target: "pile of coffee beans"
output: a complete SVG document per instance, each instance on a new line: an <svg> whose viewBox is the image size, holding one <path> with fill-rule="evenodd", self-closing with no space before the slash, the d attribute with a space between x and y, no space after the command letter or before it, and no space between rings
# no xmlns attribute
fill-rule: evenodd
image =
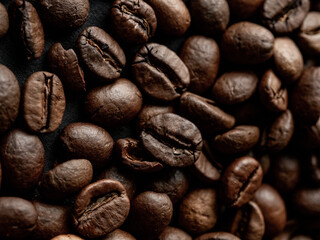
<svg viewBox="0 0 320 240"><path fill-rule="evenodd" d="M263 240L299 240L320 239L320 0L314 0L77 0L4 0L0 5L0 240L82 240L86 239L107 240Z"/></svg>

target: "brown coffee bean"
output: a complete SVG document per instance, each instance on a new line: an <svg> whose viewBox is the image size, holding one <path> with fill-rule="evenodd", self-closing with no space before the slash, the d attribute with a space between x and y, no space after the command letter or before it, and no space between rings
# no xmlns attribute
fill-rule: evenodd
<svg viewBox="0 0 320 240"><path fill-rule="evenodd" d="M259 89L258 87L260 99L263 104L267 108L271 111L277 112L281 112L286 110L288 106L288 93L287 89L283 85L280 79L276 76L274 72L270 69L265 72L259 84Z"/></svg>
<svg viewBox="0 0 320 240"><path fill-rule="evenodd" d="M36 10L31 3L25 0L15 0L11 2L9 7L10 17L10 22L11 28L13 32L14 37L18 45L22 48L25 55L28 60L38 59L41 56L44 49L45 39L43 27L40 19L38 14Z"/></svg>
<svg viewBox="0 0 320 240"><path fill-rule="evenodd" d="M299 135L299 138L296 138L297 141L299 145L300 146L304 149L317 149L319 146L320 148L320 117L314 125L299 126L301 127L296 129Z"/></svg>
<svg viewBox="0 0 320 240"><path fill-rule="evenodd" d="M56 43L52 45L48 52L48 59L51 70L55 73L60 77L65 88L67 88L69 91L82 93L86 91L86 89L83 71L79 65L78 58L76 54L73 49L65 50L61 44L62 43Z"/></svg>
<svg viewBox="0 0 320 240"><path fill-rule="evenodd" d="M130 234L126 232L119 229L116 229L116 230L110 233L101 239L102 240L136 240L136 238L135 238Z"/></svg>
<svg viewBox="0 0 320 240"><path fill-rule="evenodd" d="M260 131L258 127L254 126L246 125L241 125L243 126L238 126L234 128L229 131L215 137L213 141L213 147L220 152L226 154L235 154L244 152L249 150L257 144L259 140L260 135Z"/></svg>
<svg viewBox="0 0 320 240"><path fill-rule="evenodd" d="M221 45L222 51L225 57L231 62L239 64L256 64L264 62L270 58L271 58L273 54L274 38L273 34L265 28L259 25L253 23L247 22L239 22L230 26L225 32L222 39Z"/></svg>
<svg viewBox="0 0 320 240"><path fill-rule="evenodd" d="M200 132L195 125L186 119L172 113L166 113L152 117L141 134L142 143L145 149L157 160L167 165L174 167L186 167L191 165L199 158L202 147L202 137Z"/></svg>
<svg viewBox="0 0 320 240"><path fill-rule="evenodd" d="M41 141L37 136L30 134L18 129L14 129L7 134L4 138L1 145L1 157L4 179L4 183L7 188L11 191L18 193L24 193L29 191L33 189L37 184L43 172L45 161L45 151Z"/></svg>
<svg viewBox="0 0 320 240"><path fill-rule="evenodd" d="M168 226L164 230L157 239L160 240L176 240L180 239L187 240L192 240L192 237L188 234L182 230L177 228Z"/></svg>
<svg viewBox="0 0 320 240"><path fill-rule="evenodd" d="M130 201L127 196L126 191L122 184L117 181L109 179L104 179L91 184L84 188L78 195L75 201L73 211L73 224L79 233L87 238L101 237L109 233L118 228L123 224L129 213L130 205Z"/></svg>
<svg viewBox="0 0 320 240"><path fill-rule="evenodd" d="M18 82L15 76L10 69L0 63L0 100L1 104L0 113L0 134L2 134L8 130L12 126L16 119L18 114L20 101L20 90Z"/></svg>
<svg viewBox="0 0 320 240"><path fill-rule="evenodd" d="M247 19L255 15L258 11L262 4L263 4L264 0L228 0L229 5L232 17L233 16L235 16L239 19Z"/></svg>
<svg viewBox="0 0 320 240"><path fill-rule="evenodd" d="M191 234L201 234L208 231L214 227L217 221L218 207L218 196L215 189L208 188L206 189L197 189L190 192L183 200L179 208L179 225L186 231Z"/></svg>
<svg viewBox="0 0 320 240"><path fill-rule="evenodd" d="M239 238L230 233L224 232L215 232L213 233L207 233L200 236L195 239L196 240L240 240Z"/></svg>
<svg viewBox="0 0 320 240"><path fill-rule="evenodd" d="M0 38L2 38L7 32L9 28L9 18L7 10L3 4L1 2L0 5Z"/></svg>
<svg viewBox="0 0 320 240"><path fill-rule="evenodd" d="M184 43L179 55L181 59L185 64L189 70L190 76L190 85L188 86L188 90L197 94L202 94L212 86L217 75L219 69L220 59L220 52L219 47L215 40L213 39L202 36L192 36L187 39Z"/></svg>
<svg viewBox="0 0 320 240"><path fill-rule="evenodd" d="M158 23L158 27L160 31L167 35L176 36L181 36L186 32L189 27L191 23L191 17L188 9L185 4L182 0L147 0L147 3L149 3L155 11Z"/></svg>
<svg viewBox="0 0 320 240"><path fill-rule="evenodd" d="M22 99L23 97L23 116L26 124L31 131L42 133L48 133L53 132L59 127L61 123L63 118L66 105L64 90L61 82L59 78L54 74L47 72L37 72L30 75L24 84Z"/></svg>
<svg viewBox="0 0 320 240"><path fill-rule="evenodd" d="M53 238L50 240L84 240L84 239L77 236L70 234L66 234L68 235L60 235Z"/></svg>
<svg viewBox="0 0 320 240"><path fill-rule="evenodd" d="M83 159L77 159L75 160L71 160L58 165L53 169L44 174L41 181L40 187L43 195L47 198L51 200L60 200L74 193L79 191L90 183L92 179L93 174L93 170L90 161Z"/></svg>
<svg viewBox="0 0 320 240"><path fill-rule="evenodd" d="M303 188L295 191L293 198L293 202L296 210L305 215L312 216L320 216L320 188L312 188L314 189L308 188Z"/></svg>
<svg viewBox="0 0 320 240"><path fill-rule="evenodd" d="M86 98L85 104L85 108L90 120L97 124L109 128L119 125L128 123L130 121L138 114L142 106L142 95L138 88L130 81L124 78L121 78L108 85L92 89L88 94Z"/></svg>
<svg viewBox="0 0 320 240"><path fill-rule="evenodd" d="M222 196L225 202L228 206L235 207L240 207L247 203L253 197L255 193L262 183L263 173L261 166L258 161L251 157L241 157L232 162L227 168L224 173L221 180L222 182Z"/></svg>
<svg viewBox="0 0 320 240"><path fill-rule="evenodd" d="M280 233L284 228L286 223L287 215L286 206L284 201L278 192L271 186L267 184L262 184L260 188L255 192L253 201L257 203L261 210L263 214L265 222L266 229L265 234L266 237L272 237Z"/></svg>
<svg viewBox="0 0 320 240"><path fill-rule="evenodd" d="M313 154L310 156L308 156L306 163L306 167L308 175L312 182L317 185L320 186L320 160L318 155L317 154Z"/></svg>
<svg viewBox="0 0 320 240"><path fill-rule="evenodd" d="M224 104L237 104L245 101L249 99L253 95L256 90L259 80L257 75L251 71L233 71L225 73L217 79L212 89L212 95L213 99L219 103Z"/></svg>
<svg viewBox="0 0 320 240"><path fill-rule="evenodd" d="M165 101L171 101L179 97L181 93L186 89L190 82L189 70L179 57L171 50L165 46L155 43L150 43L143 46L136 55L132 67L133 74L136 81L147 95L158 100Z"/></svg>
<svg viewBox="0 0 320 240"><path fill-rule="evenodd" d="M130 214L128 220L129 227L132 233L136 235L138 239L153 239L161 233L169 224L171 220L173 212L173 206L170 198L165 194L148 191L140 194L133 200L131 205Z"/></svg>
<svg viewBox="0 0 320 240"><path fill-rule="evenodd" d="M77 46L79 50L80 57L88 70L96 77L103 82L109 82L119 77L126 63L126 57L123 51L117 42L107 33L103 30L95 26L91 26L84 29L79 36L77 42Z"/></svg>
<svg viewBox="0 0 320 240"><path fill-rule="evenodd" d="M38 214L37 225L32 236L32 239L40 240L45 239L50 239L58 235L62 234L66 234L71 231L71 227L69 226L70 222L70 208L65 206L50 205L42 202L35 201L33 204Z"/></svg>
<svg viewBox="0 0 320 240"><path fill-rule="evenodd" d="M180 113L188 119L196 124L200 129L204 133L209 135L227 131L233 127L235 123L235 118L231 115L225 112L218 107L215 102L211 100L189 92L185 92L181 97L179 107Z"/></svg>
<svg viewBox="0 0 320 240"><path fill-rule="evenodd" d="M59 137L59 141L65 158L70 159L86 159L90 161L95 168L99 168L105 166L109 160L111 156L114 144L114 142L112 138L108 132L102 128L90 123L71 123L63 129Z"/></svg>

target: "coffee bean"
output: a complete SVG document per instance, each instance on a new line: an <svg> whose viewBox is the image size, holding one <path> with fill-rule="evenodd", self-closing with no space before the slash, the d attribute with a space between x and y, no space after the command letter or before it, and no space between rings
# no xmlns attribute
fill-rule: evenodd
<svg viewBox="0 0 320 240"><path fill-rule="evenodd" d="M110 233L101 239L102 240L136 240L136 238L135 238L130 234L126 232L119 229L116 229L116 230Z"/></svg>
<svg viewBox="0 0 320 240"><path fill-rule="evenodd" d="M83 71L79 65L77 56L73 49L65 50L61 44L62 43L56 43L52 45L48 52L48 59L51 70L55 73L60 77L65 88L73 92L79 92L81 93L87 90L86 89Z"/></svg>
<svg viewBox="0 0 320 240"><path fill-rule="evenodd" d="M302 73L304 64L302 55L299 49L296 45L290 38L286 37L279 37L275 39L274 46L274 61L277 72L288 85L294 82L299 78Z"/></svg>
<svg viewBox="0 0 320 240"><path fill-rule="evenodd" d="M214 227L217 221L218 207L218 196L215 189L209 188L202 189L197 189L190 192L183 200L180 205L179 210L179 225L186 231L191 234L200 234L204 233L208 231Z"/></svg>
<svg viewBox="0 0 320 240"><path fill-rule="evenodd" d="M227 131L233 127L235 123L235 118L231 115L225 112L218 107L215 102L211 100L189 92L185 92L180 99L180 103L179 107L180 113L188 119L196 124L200 128L202 132L209 135Z"/></svg>
<svg viewBox="0 0 320 240"><path fill-rule="evenodd" d="M320 160L318 155L314 154L313 154L307 158L306 163L306 167L309 178L311 179L313 183L319 186L320 186Z"/></svg>
<svg viewBox="0 0 320 240"><path fill-rule="evenodd" d="M263 176L262 168L258 161L251 157L241 157L232 162L227 168L224 173L221 180L222 182L222 196L225 202L228 206L235 207L240 207L249 202L261 184Z"/></svg>
<svg viewBox="0 0 320 240"><path fill-rule="evenodd" d="M320 67L312 67L304 70L304 71L299 81L295 84L291 93L290 103L291 109L293 113L295 118L302 123L305 124L311 125L316 123L320 115L320 100L319 95L320 87L320 83L318 80L320 77Z"/></svg>
<svg viewBox="0 0 320 240"><path fill-rule="evenodd" d="M168 226L164 230L157 239L160 240L176 240L180 239L187 240L192 240L192 237L188 234L182 230L177 228Z"/></svg>
<svg viewBox="0 0 320 240"><path fill-rule="evenodd" d="M123 224L129 213L130 205L130 201L127 196L126 191L122 184L117 181L109 179L104 179L91 184L84 188L78 195L75 201L73 211L73 224L77 231L86 238L90 238L101 237L111 232L119 227Z"/></svg>
<svg viewBox="0 0 320 240"><path fill-rule="evenodd" d="M224 232L215 232L213 233L207 233L200 236L195 239L196 240L240 240L239 238L230 233Z"/></svg>
<svg viewBox="0 0 320 240"><path fill-rule="evenodd" d="M293 202L296 210L305 215L312 216L320 216L320 188L312 188L314 189L308 188L303 188L296 190L293 197Z"/></svg>
<svg viewBox="0 0 320 240"><path fill-rule="evenodd" d="M121 78L108 85L92 89L88 94L86 98L85 105L85 109L91 121L99 125L109 128L120 125L125 124L132 120L139 112L142 106L142 95L138 88L130 81L124 78Z"/></svg>
<svg viewBox="0 0 320 240"><path fill-rule="evenodd" d="M77 46L79 50L81 60L82 60L88 70L96 77L101 81L106 82L110 82L110 81L120 77L120 75L126 63L126 57L123 51L117 42L107 33L103 30L95 26L91 26L84 29L79 36L77 42Z"/></svg>
<svg viewBox="0 0 320 240"><path fill-rule="evenodd" d="M41 18L47 26L57 29L62 30L68 30L72 28L78 28L84 24L88 16L90 7L89 5L89 1L87 0L38 0L38 7Z"/></svg>
<svg viewBox="0 0 320 240"><path fill-rule="evenodd" d="M264 74L259 84L259 88L258 89L261 102L271 111L277 112L281 112L286 110L288 106L288 93L287 89L283 85L281 81L275 74L272 69L268 69Z"/></svg>
<svg viewBox="0 0 320 240"><path fill-rule="evenodd" d="M1 104L0 113L0 134L2 134L8 130L12 126L16 119L18 114L20 101L20 90L18 82L14 74L4 65L0 64L0 100Z"/></svg>
<svg viewBox="0 0 320 240"><path fill-rule="evenodd" d="M23 97L23 116L26 124L28 128L32 131L42 133L48 133L53 132L59 127L61 123L63 118L66 105L64 90L61 82L59 78L54 74L47 72L35 72L30 76L28 78L24 84L22 99Z"/></svg>
<svg viewBox="0 0 320 240"><path fill-rule="evenodd" d="M45 239L50 239L60 234L66 234L71 231L71 227L69 226L70 220L70 208L65 206L52 205L36 201L33 204L38 214L37 225L32 236L32 239L40 240Z"/></svg>
<svg viewBox="0 0 320 240"><path fill-rule="evenodd" d="M261 14L261 18L265 25L266 25L273 31L279 34L285 34L290 33L299 28L309 10L310 6L310 0L280 0L282 1L274 0L265 0L262 9Z"/></svg>
<svg viewBox="0 0 320 240"><path fill-rule="evenodd" d="M151 5L155 12L157 19L158 23L158 27L161 32L167 35L176 36L180 36L184 34L190 26L191 22L191 17L188 9L185 4L182 0L173 0L169 1L163 0L146 0Z"/></svg>
<svg viewBox="0 0 320 240"><path fill-rule="evenodd" d="M42 24L38 14L36 10L31 3L25 0L15 0L11 2L9 7L10 19L10 23L13 35L17 43L22 49L27 59L30 60L36 59L41 56L44 49L45 40L44 36L44 32Z"/></svg>
<svg viewBox="0 0 320 240"><path fill-rule="evenodd" d="M109 160L111 156L114 144L114 142L112 138L108 132L102 128L90 123L72 123L65 127L61 133L59 137L59 143L61 147L62 152L65 158L70 159L86 159L90 161L95 168L99 168L105 166Z"/></svg>
<svg viewBox="0 0 320 240"><path fill-rule="evenodd" d="M286 223L287 215L286 206L284 201L278 192L271 186L267 184L262 184L260 188L255 192L253 201L257 203L261 210L263 214L265 222L266 229L265 234L266 237L272 237L280 233L284 228Z"/></svg>
<svg viewBox="0 0 320 240"><path fill-rule="evenodd" d="M157 26L157 19L154 11L152 7L143 0L117 0L112 4L111 15L111 22L113 31L119 40L128 44L140 44L148 42L150 38L154 36Z"/></svg>
<svg viewBox="0 0 320 240"><path fill-rule="evenodd" d="M243 126L238 126L234 128L229 131L215 137L213 141L213 147L220 152L226 154L235 154L244 152L249 150L257 144L259 140L260 135L260 131L258 127L254 126L246 125L241 125Z"/></svg>
<svg viewBox="0 0 320 240"><path fill-rule="evenodd" d="M232 17L233 16L235 16L239 19L247 19L255 15L258 11L262 4L263 4L264 0L228 0L229 5Z"/></svg>
<svg viewBox="0 0 320 240"><path fill-rule="evenodd" d="M60 164L53 169L44 174L42 178L40 186L42 193L47 199L54 200L60 200L74 193L79 191L91 182L93 174L92 164L88 160L82 159L77 159L75 160L71 160L64 163Z"/></svg>
<svg viewBox="0 0 320 240"><path fill-rule="evenodd" d="M312 238L308 236L302 235L298 235L293 237L292 236L291 240L312 240Z"/></svg>
<svg viewBox="0 0 320 240"><path fill-rule="evenodd" d="M25 239L30 236L30 235L35 229L38 215L36 210L32 203L28 201L21 198L13 197L0 197L0 223L1 221L0 230L0 238L3 239L13 240L18 239Z"/></svg>
<svg viewBox="0 0 320 240"><path fill-rule="evenodd" d="M169 224L171 220L173 212L173 206L170 198L165 194L148 191L140 194L132 201L131 205L130 214L128 220L129 228L134 235L139 239L153 239L161 233Z"/></svg>
<svg viewBox="0 0 320 240"><path fill-rule="evenodd" d="M15 129L11 131L3 138L0 151L3 170L4 180L3 182L9 190L20 194L22 193L26 193L33 189L37 184L43 172L45 161L45 151L41 141L37 136L30 134L18 129Z"/></svg>
<svg viewBox="0 0 320 240"><path fill-rule="evenodd" d="M60 235L53 238L50 240L85 240L77 236L70 234L66 234L68 235Z"/></svg>
<svg viewBox="0 0 320 240"><path fill-rule="evenodd" d="M255 64L262 63L269 59L273 56L274 36L270 31L263 27L259 25L253 23L247 22L239 22L230 26L225 32L223 36L221 44L222 52L225 58L231 62L239 64Z"/></svg>
<svg viewBox="0 0 320 240"><path fill-rule="evenodd" d="M155 43L150 43L143 46L136 55L132 67L134 78L146 94L158 100L165 101L171 101L179 97L181 93L186 89L190 82L190 75L187 67L175 53L165 46Z"/></svg>
<svg viewBox="0 0 320 240"><path fill-rule="evenodd" d="M320 13L318 12L309 12L303 22L300 28L300 32L298 34L298 43L303 52L308 54L311 55L319 55L320 53L320 47L318 41L320 34L319 30L320 24Z"/></svg>
<svg viewBox="0 0 320 240"><path fill-rule="evenodd" d="M130 170L138 172L142 172L149 173L156 172L162 170L163 166L162 164L156 161L152 161L152 158L145 155L141 145L139 141L131 138L127 138L123 139L119 139L116 143L116 152L119 159L122 163L125 166Z"/></svg>
<svg viewBox="0 0 320 240"><path fill-rule="evenodd" d="M9 28L9 18L7 10L3 4L1 2L0 5L0 38L2 38L7 32Z"/></svg>
<svg viewBox="0 0 320 240"><path fill-rule="evenodd" d="M213 39L202 36L192 36L187 39L184 43L179 55L181 59L185 64L189 70L190 76L190 85L188 86L188 90L197 94L202 94L211 87L217 75L219 69L220 59L220 52L219 47L215 40Z"/></svg>
<svg viewBox="0 0 320 240"><path fill-rule="evenodd" d="M229 22L230 13L228 3L226 0L191 0L189 4L190 11L192 18L192 22L198 31L204 34L209 35L216 35L221 33L225 31Z"/></svg>
<svg viewBox="0 0 320 240"><path fill-rule="evenodd" d="M141 134L142 143L145 149L156 159L165 164L174 167L184 167L192 165L199 158L202 147L202 140L201 133L195 125L189 121L173 113L166 113L152 117Z"/></svg>
<svg viewBox="0 0 320 240"><path fill-rule="evenodd" d="M222 74L216 81L212 89L212 95L213 99L219 103L224 104L237 104L245 101L249 99L254 93L257 87L259 79L257 75L251 71L232 71Z"/></svg>

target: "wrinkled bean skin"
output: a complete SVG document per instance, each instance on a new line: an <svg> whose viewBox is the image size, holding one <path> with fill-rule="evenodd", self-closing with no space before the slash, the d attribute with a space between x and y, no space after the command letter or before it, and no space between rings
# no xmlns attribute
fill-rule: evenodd
<svg viewBox="0 0 320 240"><path fill-rule="evenodd" d="M116 229L116 230L110 233L101 239L102 240L136 240L136 238L135 238L130 234L126 232L119 229Z"/></svg>
<svg viewBox="0 0 320 240"><path fill-rule="evenodd" d="M200 236L195 239L196 240L239 240L241 239L237 237L230 233L224 232L216 232L212 233L207 233Z"/></svg>
<svg viewBox="0 0 320 240"><path fill-rule="evenodd" d="M264 0L228 0L229 5L232 17L233 16L235 16L240 19L247 19L256 14L261 6L263 4Z"/></svg>
<svg viewBox="0 0 320 240"><path fill-rule="evenodd" d="M1 2L0 5L0 38L2 38L7 32L9 28L9 18L8 13L5 7Z"/></svg>
<svg viewBox="0 0 320 240"><path fill-rule="evenodd" d="M10 23L15 39L20 46L23 50L27 59L30 60L36 59L41 56L44 49L45 39L42 23L36 10L31 3L25 0L13 0L9 7L10 19Z"/></svg>
<svg viewBox="0 0 320 240"><path fill-rule="evenodd" d="M180 239L187 240L192 240L192 237L188 234L180 229L173 227L168 226L158 237L157 239L160 240L176 240Z"/></svg>

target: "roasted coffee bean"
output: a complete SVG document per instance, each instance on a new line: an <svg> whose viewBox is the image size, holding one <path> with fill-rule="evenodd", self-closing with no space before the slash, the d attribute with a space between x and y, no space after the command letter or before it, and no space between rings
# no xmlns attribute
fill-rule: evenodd
<svg viewBox="0 0 320 240"><path fill-rule="evenodd" d="M296 45L290 38L286 37L280 37L275 39L274 46L274 61L277 72L282 78L285 83L290 84L294 82L299 78L302 73L304 64L302 55L299 49Z"/></svg>
<svg viewBox="0 0 320 240"><path fill-rule="evenodd" d="M263 173L261 166L258 161L251 157L241 157L232 162L227 168L223 174L221 181L222 181L222 197L227 205L233 207L240 207L249 202L255 193L262 183Z"/></svg>
<svg viewBox="0 0 320 240"><path fill-rule="evenodd" d="M101 239L102 240L136 240L136 238L135 238L130 234L126 232L119 229L116 229L116 230L110 233Z"/></svg>
<svg viewBox="0 0 320 240"><path fill-rule="evenodd" d="M86 159L90 161L95 168L99 168L105 166L109 160L111 156L114 144L114 142L112 138L108 132L102 128L90 123L71 123L63 129L59 137L60 144L65 158L70 159Z"/></svg>
<svg viewBox="0 0 320 240"><path fill-rule="evenodd" d="M202 132L209 135L227 131L233 127L235 123L235 118L231 115L225 112L218 107L215 102L211 100L189 92L185 92L180 98L180 102L179 109L181 114L188 119L193 122L199 127Z"/></svg>
<svg viewBox="0 0 320 240"><path fill-rule="evenodd" d="M310 1L308 0L265 0L262 9L261 14L261 18L265 25L266 25L273 31L279 34L285 34L290 33L299 28L308 12L310 7Z"/></svg>
<svg viewBox="0 0 320 240"><path fill-rule="evenodd" d="M295 118L305 124L311 125L316 123L320 115L320 97L319 93L320 89L320 80L319 82L320 74L320 67L310 67L312 68L305 69L299 81L295 85L291 93L290 103L293 114Z"/></svg>
<svg viewBox="0 0 320 240"><path fill-rule="evenodd" d="M59 200L64 198L74 193L79 191L91 182L93 174L92 164L88 160L82 159L75 159L63 163L57 166L53 169L44 174L42 178L40 187L44 196L51 200Z"/></svg>
<svg viewBox="0 0 320 240"><path fill-rule="evenodd" d="M25 0L15 0L11 2L9 7L10 17L10 25L15 39L18 45L22 48L25 55L28 60L38 59L41 56L44 49L45 40L44 36L44 32L42 24L38 14L36 10L31 3Z"/></svg>
<svg viewBox="0 0 320 240"><path fill-rule="evenodd" d="M319 42L320 34L319 30L320 26L320 13L318 12L309 12L303 22L300 28L300 32L298 34L298 42L299 46L302 50L304 52L310 55L319 55L320 53L320 47Z"/></svg>
<svg viewBox="0 0 320 240"><path fill-rule="evenodd" d="M212 91L212 95L213 99L219 103L228 105L231 104L235 104L243 102L249 99L254 93L257 87L259 79L257 75L251 71L232 71L222 74L216 81L213 87Z"/></svg>
<svg viewBox="0 0 320 240"><path fill-rule="evenodd" d="M240 240L239 238L230 233L224 232L215 232L213 233L207 233L200 236L195 239L196 240Z"/></svg>
<svg viewBox="0 0 320 240"><path fill-rule="evenodd" d="M106 169L99 175L98 180L105 179L112 179L118 181L123 185L125 189L129 199L132 200L135 194L136 190L136 180L135 175L124 170L115 166L113 166Z"/></svg>
<svg viewBox="0 0 320 240"><path fill-rule="evenodd" d="M291 240L311 240L314 239L308 236L302 235L301 235L297 235L293 237L292 236Z"/></svg>
<svg viewBox="0 0 320 240"><path fill-rule="evenodd" d="M230 26L225 32L223 36L221 44L222 52L224 57L231 62L239 64L256 64L264 62L272 57L273 53L274 41L274 37L272 33L265 28L259 25L253 23L247 22L239 22Z"/></svg>
<svg viewBox="0 0 320 240"><path fill-rule="evenodd" d="M39 0L37 6L39 10L40 15L45 24L52 28L60 29L63 30L67 30L73 28L78 28L84 24L88 16L90 7L88 0L63 0L65 1L57 0Z"/></svg>
<svg viewBox="0 0 320 240"><path fill-rule="evenodd" d="M161 236L158 236L157 240L177 240L181 239L186 240L192 240L192 237L188 234L182 230L177 228L168 226L164 230L160 235Z"/></svg>
<svg viewBox="0 0 320 240"><path fill-rule="evenodd" d="M59 127L61 123L63 118L66 105L64 90L61 82L59 78L54 74L47 72L37 72L28 77L24 85L22 98L23 102L23 116L26 124L29 129L35 132L44 133L48 133L53 132Z"/></svg>
<svg viewBox="0 0 320 240"><path fill-rule="evenodd" d="M65 88L72 92L78 92L83 93L86 89L83 71L79 65L78 58L76 54L73 49L65 50L61 44L62 43L56 43L48 50L48 59L51 70L55 73L60 77Z"/></svg>
<svg viewBox="0 0 320 240"><path fill-rule="evenodd" d="M130 81L124 78L121 78L108 85L92 89L88 94L86 98L85 105L85 109L91 121L99 125L109 128L127 123L133 119L139 112L142 106L142 95L138 88Z"/></svg>
<svg viewBox="0 0 320 240"><path fill-rule="evenodd" d="M36 210L32 203L28 201L21 198L13 197L0 197L0 223L1 221L0 230L0 238L3 239L13 240L20 239L25 239L30 236L35 229L38 215Z"/></svg>
<svg viewBox="0 0 320 240"><path fill-rule="evenodd" d="M75 201L73 211L73 222L76 229L80 234L87 238L101 237L109 233L118 228L123 224L129 213L130 205L130 201L127 196L126 191L122 184L117 181L109 179L104 179L91 184L84 188L78 195Z"/></svg>
<svg viewBox="0 0 320 240"><path fill-rule="evenodd" d="M85 240L77 236L70 234L66 234L68 235L60 235L53 238L50 240Z"/></svg>
<svg viewBox="0 0 320 240"><path fill-rule="evenodd" d="M126 138L124 139L119 139L116 143L116 152L119 159L122 163L125 166L130 170L132 170L138 172L144 172L148 173L160 171L163 167L164 166L160 163L156 161L152 161L152 159L150 156L146 156L139 141L131 138Z"/></svg>
<svg viewBox="0 0 320 240"><path fill-rule="evenodd" d="M3 4L1 2L0 5L0 38L2 38L7 32L9 28L9 18L7 10Z"/></svg>
<svg viewBox="0 0 320 240"><path fill-rule="evenodd" d="M141 134L142 143L145 149L156 159L165 164L174 167L186 167L191 165L196 162L200 155L202 147L202 137L200 132L195 125L186 119L172 113L166 113L152 117Z"/></svg>
<svg viewBox="0 0 320 240"><path fill-rule="evenodd" d="M284 228L286 223L287 215L286 206L284 201L278 192L271 186L267 184L262 184L260 188L255 192L253 201L257 203L261 210L263 214L266 228L265 233L265 237L272 237L280 233Z"/></svg>
<svg viewBox="0 0 320 240"><path fill-rule="evenodd" d="M165 46L155 43L150 43L143 46L136 55L132 68L135 79L146 94L158 100L165 101L171 101L179 97L181 93L186 89L190 82L190 77L188 68L174 52Z"/></svg>
<svg viewBox="0 0 320 240"><path fill-rule="evenodd" d="M318 155L314 154L313 154L307 158L306 163L306 170L307 168L309 178L313 181L312 182L319 186L320 186L320 160Z"/></svg>
<svg viewBox="0 0 320 240"><path fill-rule="evenodd" d="M197 189L192 191L185 197L180 205L179 210L179 225L186 231L191 234L200 234L204 233L208 231L214 227L217 221L218 209L218 196L216 190L211 188L207 188L203 189Z"/></svg>
<svg viewBox="0 0 320 240"><path fill-rule="evenodd" d="M0 134L2 134L6 131L12 126L16 119L18 114L20 101L20 90L18 82L15 76L10 69L0 63L0 100L1 104L0 113Z"/></svg>
<svg viewBox="0 0 320 240"><path fill-rule="evenodd" d="M169 168L159 173L149 177L145 184L145 189L151 191L159 193L164 193L168 195L174 205L176 203L183 198L187 191L189 186L189 181L186 175L182 170L173 168Z"/></svg>
<svg viewBox="0 0 320 240"><path fill-rule="evenodd" d="M3 182L10 192L12 191L20 194L32 190L37 184L43 172L45 161L45 151L41 141L37 136L30 134L18 129L14 129L7 134L4 138L2 142L0 151L4 178Z"/></svg>
<svg viewBox="0 0 320 240"><path fill-rule="evenodd" d="M293 198L293 202L296 210L301 213L305 215L312 216L320 216L320 188L312 188L314 189L308 188L302 188L295 191Z"/></svg>
<svg viewBox="0 0 320 240"><path fill-rule="evenodd" d="M154 36L157 26L157 19L154 11L152 7L143 0L115 0L112 6L111 13L111 22L113 31L115 34L115 36L123 42L130 44L140 44L148 42L150 38Z"/></svg>
<svg viewBox="0 0 320 240"><path fill-rule="evenodd" d="M158 27L160 31L167 35L177 36L181 36L186 32L189 27L191 23L191 17L188 9L185 4L182 0L173 0L169 1L165 0L147 0L147 3L149 3L155 11L158 23Z"/></svg>
<svg viewBox="0 0 320 240"><path fill-rule="evenodd" d="M251 17L257 13L262 4L263 4L264 0L228 0L229 5L231 13L232 16L236 16L239 19L247 19Z"/></svg>
<svg viewBox="0 0 320 240"><path fill-rule="evenodd" d="M299 135L299 138L296 138L297 143L304 149L317 149L319 146L320 148L320 117L314 125L299 126L301 127L296 129Z"/></svg>
<svg viewBox="0 0 320 240"><path fill-rule="evenodd" d="M268 69L264 74L259 84L259 89L258 87L260 99L263 104L267 108L271 111L277 112L281 112L286 110L288 106L288 93L287 89L283 85L281 81L271 69Z"/></svg>
<svg viewBox="0 0 320 240"><path fill-rule="evenodd" d="M110 82L110 81L120 77L120 75L126 63L126 57L123 51L117 42L107 33L103 30L95 26L91 26L84 29L78 38L77 43L81 59L89 71L96 77L100 79L100 81L106 82Z"/></svg>
<svg viewBox="0 0 320 240"><path fill-rule="evenodd" d="M159 235L169 224L171 220L173 212L173 206L170 198L165 194L148 191L140 194L132 201L131 205L130 214L128 220L129 227L132 233L139 239L153 239Z"/></svg>
<svg viewBox="0 0 320 240"><path fill-rule="evenodd" d="M220 59L220 52L219 47L215 40L213 39L202 36L192 36L187 39L184 43L179 55L181 59L185 64L189 70L190 76L190 85L188 86L188 90L195 93L199 94L203 93L211 87L217 75L219 69Z"/></svg>
<svg viewBox="0 0 320 240"><path fill-rule="evenodd" d="M244 152L249 150L257 144L259 140L260 135L260 131L258 127L254 126L246 125L241 125L243 126L238 126L234 128L229 131L215 137L213 141L213 147L220 152L226 154L235 154Z"/></svg>
<svg viewBox="0 0 320 240"><path fill-rule="evenodd" d="M262 139L260 144L263 149L266 149L271 152L278 152L284 149L289 143L293 135L294 131L294 120L291 111L287 109L287 110L280 115L274 120L269 129L262 133Z"/></svg>
<svg viewBox="0 0 320 240"><path fill-rule="evenodd" d="M58 235L62 234L66 234L72 231L70 225L69 227L70 221L70 208L65 206L52 205L36 201L33 204L38 214L37 225L32 236L32 239L41 240L46 239L50 239Z"/></svg>

